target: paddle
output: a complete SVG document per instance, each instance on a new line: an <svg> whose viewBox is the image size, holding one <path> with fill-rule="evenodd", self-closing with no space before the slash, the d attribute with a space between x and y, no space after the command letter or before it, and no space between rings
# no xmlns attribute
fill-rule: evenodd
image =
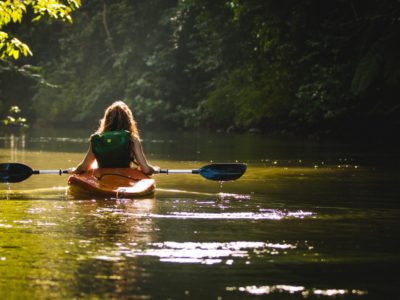
<svg viewBox="0 0 400 300"><path fill-rule="evenodd" d="M204 166L200 169L188 170L172 170L164 169L160 170L160 173L169 174L199 174L206 179L218 181L226 181L235 180L241 177L245 172L247 168L246 164L234 163L221 163L217 164L212 164ZM67 174L71 172L68 170L34 170L28 166L20 163L0 163L0 182L7 183L15 183L23 181L27 179L34 174Z"/></svg>
<svg viewBox="0 0 400 300"><path fill-rule="evenodd" d="M67 170L32 170L30 167L20 163L0 163L0 182L7 183L15 183L23 181L27 179L34 174L67 174L70 172Z"/></svg>
<svg viewBox="0 0 400 300"><path fill-rule="evenodd" d="M246 164L236 163L215 163L217 164L212 164L204 166L200 169L188 170L172 170L164 169L160 170L160 173L173 174L199 174L203 177L210 180L221 181L226 181L235 180L241 177L245 172L247 168Z"/></svg>

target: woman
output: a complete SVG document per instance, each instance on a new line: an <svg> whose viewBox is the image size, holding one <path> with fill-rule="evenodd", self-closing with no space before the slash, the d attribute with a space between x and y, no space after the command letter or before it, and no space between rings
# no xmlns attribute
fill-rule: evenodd
<svg viewBox="0 0 400 300"><path fill-rule="evenodd" d="M104 117L100 120L100 125L96 133L92 135L88 151L84 159L76 168L73 173L78 174L90 169L96 159L100 168L111 168L132 167L135 163L143 173L149 175L159 172L160 168L150 165L147 161L143 151L135 121L133 117L132 112L126 104L120 100L110 105L105 111Z"/></svg>

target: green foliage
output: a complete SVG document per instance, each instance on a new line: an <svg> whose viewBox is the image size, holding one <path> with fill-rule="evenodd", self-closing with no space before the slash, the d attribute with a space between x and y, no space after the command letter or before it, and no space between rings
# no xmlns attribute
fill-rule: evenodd
<svg viewBox="0 0 400 300"><path fill-rule="evenodd" d="M288 112L288 104L286 100L287 93L285 92L286 87L278 82L269 72L262 73L258 78L254 77L254 70L250 67L246 68L240 68L233 71L225 77L221 78L203 102L202 105L206 112L209 119L214 120L215 124L219 126L226 127L247 128L257 126L263 122L266 117L272 120L277 121ZM273 73L272 69L268 70Z"/></svg>
<svg viewBox="0 0 400 300"><path fill-rule="evenodd" d="M16 127L25 128L29 127L27 124L27 119L24 117L20 116L21 110L18 106L11 106L6 117L0 121L4 124L2 125Z"/></svg>
<svg viewBox="0 0 400 300"><path fill-rule="evenodd" d="M389 87L397 87L400 83L400 64L398 58L398 54L400 51L398 40L400 33L398 32L392 33L384 35L371 45L359 61L356 67L356 70L352 82L352 91L356 94L361 94L367 92L369 89L379 78L383 73L383 80Z"/></svg>
<svg viewBox="0 0 400 300"><path fill-rule="evenodd" d="M44 121L54 121L62 123L67 119L76 123L97 123L97 119L102 115L104 108L116 99L124 99L131 104L137 118L143 125L159 123L167 118L169 113L174 113L174 105L170 104L175 96L172 90L177 87L172 83L164 72L174 66L174 62L169 62L170 56L168 42L171 30L169 26L156 23L170 13L168 10L170 3L157 1L143 2L122 1L118 3L111 2L95 2L82 8L74 26L65 30L67 34L60 40L60 52L64 53L63 58L54 57L53 61L46 66L44 71L60 89L51 89L41 86L33 99L34 107L37 116ZM45 108L49 103L48 99L52 99L50 114ZM167 48L160 47L159 43L167 44Z"/></svg>
<svg viewBox="0 0 400 300"><path fill-rule="evenodd" d="M3 58L7 56L12 57L16 60L19 58L21 52L24 56L31 55L32 55L32 53L28 46L16 38L10 38L10 37L6 32L0 31L0 58Z"/></svg>
<svg viewBox="0 0 400 300"><path fill-rule="evenodd" d="M24 17L29 13L33 16L32 21L39 21L43 16L48 15L50 18L57 19L64 21L72 22L71 12L79 7L81 4L81 0L67 0L65 4L58 0L10 0L6 1L0 1L0 58L3 59L6 57L13 57L16 61L22 53L24 56L33 55L28 45L3 30L10 23L21 23Z"/></svg>
<svg viewBox="0 0 400 300"><path fill-rule="evenodd" d="M59 27L56 22L47 22L37 28L23 27L20 32L36 52L34 59L41 69L34 72L27 68L26 77L32 79L39 72L45 76L48 84L44 85L38 81L31 83L22 98L20 89L14 91L8 86L12 80L1 74L11 67L6 64L0 65L0 92L6 108L14 98L23 103L38 124L53 124L95 127L105 108L114 100L123 99L131 106L140 126L234 128L241 130L256 128L271 132L285 132L322 133L338 131L347 126L374 117L378 122L398 118L399 112L398 98L400 83L400 48L398 41L400 36L399 3L393 0L341 1L251 0L210 1L206 0L120 0L86 1L74 18L74 24ZM73 2L66 2L67 8Z"/></svg>

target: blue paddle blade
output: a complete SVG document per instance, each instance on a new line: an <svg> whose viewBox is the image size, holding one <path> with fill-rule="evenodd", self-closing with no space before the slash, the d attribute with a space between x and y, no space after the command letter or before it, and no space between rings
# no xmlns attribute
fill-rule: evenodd
<svg viewBox="0 0 400 300"><path fill-rule="evenodd" d="M32 171L33 172L31 168L23 164L17 163L1 163L0 166L0 182L7 183L13 183L20 182L28 178L32 175Z"/></svg>
<svg viewBox="0 0 400 300"><path fill-rule="evenodd" d="M199 174L205 178L210 180L221 181L226 181L235 180L241 177L245 172L247 168L246 164L236 163L220 163L218 164L213 164L202 167L199 171Z"/></svg>

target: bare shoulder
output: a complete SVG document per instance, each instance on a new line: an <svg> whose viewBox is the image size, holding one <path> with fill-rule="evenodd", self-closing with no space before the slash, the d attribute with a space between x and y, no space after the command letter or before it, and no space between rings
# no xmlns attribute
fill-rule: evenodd
<svg viewBox="0 0 400 300"><path fill-rule="evenodd" d="M137 147L138 145L140 148L141 144L141 139L138 137L132 137L132 141L133 145Z"/></svg>
<svg viewBox="0 0 400 300"><path fill-rule="evenodd" d="M132 136L132 141L135 143L139 143L140 145L141 141L140 138L136 136L134 136L133 138Z"/></svg>

